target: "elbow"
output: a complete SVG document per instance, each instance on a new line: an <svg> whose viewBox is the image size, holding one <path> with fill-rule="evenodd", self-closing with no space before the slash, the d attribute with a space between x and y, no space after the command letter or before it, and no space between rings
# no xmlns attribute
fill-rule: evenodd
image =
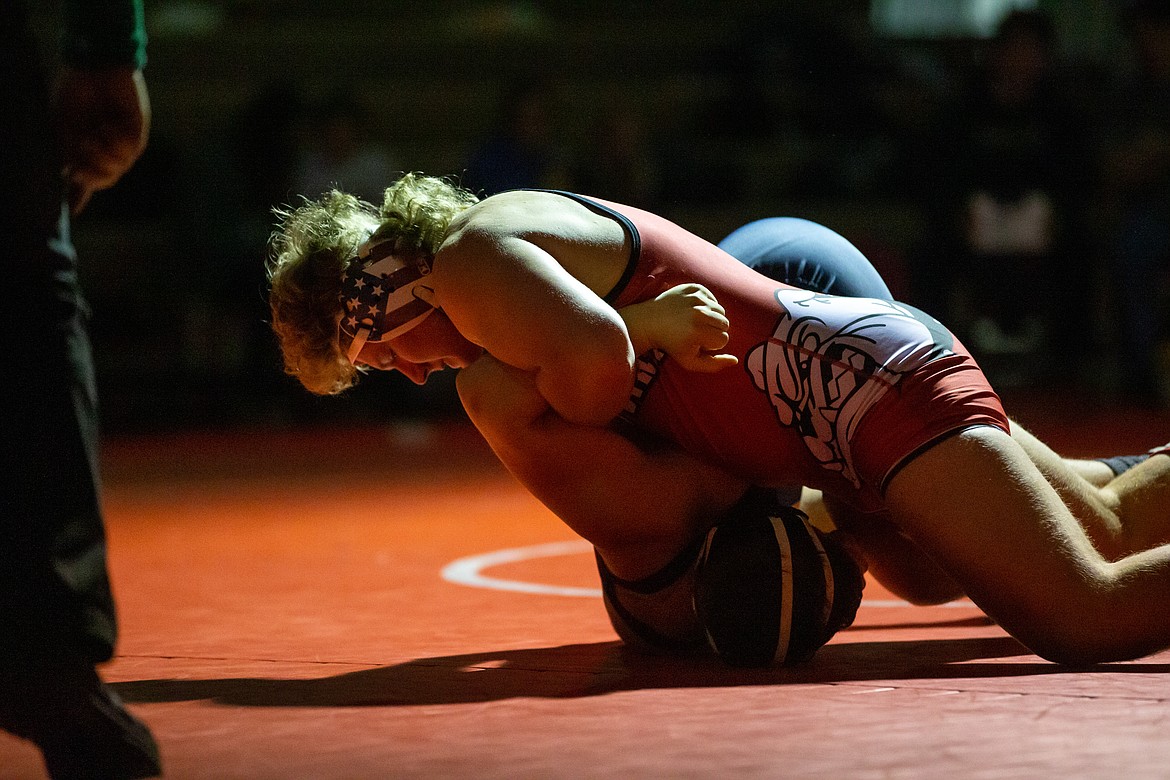
<svg viewBox="0 0 1170 780"><path fill-rule="evenodd" d="M934 606L949 603L964 598L966 594L955 581L938 570L933 570L926 576L914 578L883 578L880 571L875 572L875 578L896 596L915 606Z"/></svg>
<svg viewBox="0 0 1170 780"><path fill-rule="evenodd" d="M457 395L466 413L473 422L479 425L481 420L493 418L492 411L498 411L498 405L494 403L494 396L482 382L474 381L475 372L470 367L459 372L456 376L455 383Z"/></svg>
<svg viewBox="0 0 1170 780"><path fill-rule="evenodd" d="M937 606L947 604L963 598L965 594L959 589L947 589L945 590L934 590L908 591L904 593L893 593L913 606Z"/></svg>
<svg viewBox="0 0 1170 780"><path fill-rule="evenodd" d="M459 372L456 378L456 388L461 402L471 421L491 441L506 437L528 427L548 410L549 405L536 389L530 374L507 366L486 355Z"/></svg>
<svg viewBox="0 0 1170 780"><path fill-rule="evenodd" d="M608 424L623 411L629 401L633 386L635 358L632 347L623 334L623 341L613 349L599 344L593 356L584 356L579 353L571 356L572 367L568 369L551 364L537 372L537 384L552 408L566 421L584 425L603 426Z"/></svg>

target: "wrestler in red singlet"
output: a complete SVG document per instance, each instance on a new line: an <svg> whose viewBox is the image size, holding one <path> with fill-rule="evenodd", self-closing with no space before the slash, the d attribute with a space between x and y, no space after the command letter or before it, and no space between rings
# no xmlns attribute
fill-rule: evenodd
<svg viewBox="0 0 1170 780"><path fill-rule="evenodd" d="M621 221L632 239L632 252L625 275L606 299L616 308L650 299L676 284L695 281L707 287L727 310L731 340L725 351L738 356L741 366L712 374L688 371L657 353L641 356L636 387L626 415L630 421L759 484L773 486L801 484L823 490L864 509L878 509L883 486L902 463L934 441L968 427L986 424L1010 430L999 399L966 349L937 321L912 307L884 300L828 296L781 284L752 271L721 250L660 217L636 208L562 193Z"/></svg>

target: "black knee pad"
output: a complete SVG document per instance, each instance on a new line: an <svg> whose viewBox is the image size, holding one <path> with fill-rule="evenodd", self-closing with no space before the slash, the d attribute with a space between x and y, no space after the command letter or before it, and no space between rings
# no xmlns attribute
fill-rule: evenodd
<svg viewBox="0 0 1170 780"><path fill-rule="evenodd" d="M778 505L769 492L753 490L708 533L697 564L694 600L695 611L712 649L724 661L733 666L753 667L798 663L810 659L835 633L851 624L862 599L864 572L834 536L819 531L799 509Z"/></svg>

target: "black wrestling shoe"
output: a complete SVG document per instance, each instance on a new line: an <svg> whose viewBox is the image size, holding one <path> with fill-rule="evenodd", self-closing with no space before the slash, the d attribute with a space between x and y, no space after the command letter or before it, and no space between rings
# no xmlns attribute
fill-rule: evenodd
<svg viewBox="0 0 1170 780"><path fill-rule="evenodd" d="M158 748L148 728L128 712L114 692L103 683L92 666L76 667L54 667L34 671L11 669L0 670L0 727L36 744L41 750L49 776L55 780L131 780L158 776L162 772Z"/></svg>

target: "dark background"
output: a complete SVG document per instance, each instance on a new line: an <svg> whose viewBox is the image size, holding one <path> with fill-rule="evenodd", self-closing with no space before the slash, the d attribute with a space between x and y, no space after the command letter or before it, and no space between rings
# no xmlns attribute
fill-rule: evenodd
<svg viewBox="0 0 1170 780"><path fill-rule="evenodd" d="M1129 127L1127 90L1139 69L1121 1L1035 2L1053 24L1052 63L1045 75L1047 103L1023 127L1039 134L1011 175L1036 164L1059 209L1056 246L1042 259L984 265L963 245L955 208L965 179L987 171L971 138L1012 149L1023 134L1002 123L973 134L990 110L976 100L998 18L963 17L963 2L871 3L822 0L779 2L312 2L308 0L147 0L153 134L148 153L115 190L100 195L74 226L89 300L107 433L198 427L459 416L449 376L423 393L396 375L371 376L343 398L313 399L283 373L265 319L263 260L274 206L294 202L314 165L353 146L357 151L339 184L358 191L403 169L451 176L484 193L508 186L559 186L656 210L712 241L751 219L780 215L809 217L842 232L871 257L898 296L944 319L980 354L994 381L1004 388L1075 389L1107 404L1165 404L1165 376L1134 381L1128 368L1135 347L1122 316L1128 281L1116 258L1133 184L1116 171L1119 142ZM1020 293L1040 319L1041 335L1013 346L978 337L978 322L1003 315L1001 336L1023 327L1018 313L998 311ZM1151 363L1164 367L1166 257L1149 278L1146 312L1158 322ZM920 9L906 21L937 21L937 29L890 29L900 6Z"/></svg>

